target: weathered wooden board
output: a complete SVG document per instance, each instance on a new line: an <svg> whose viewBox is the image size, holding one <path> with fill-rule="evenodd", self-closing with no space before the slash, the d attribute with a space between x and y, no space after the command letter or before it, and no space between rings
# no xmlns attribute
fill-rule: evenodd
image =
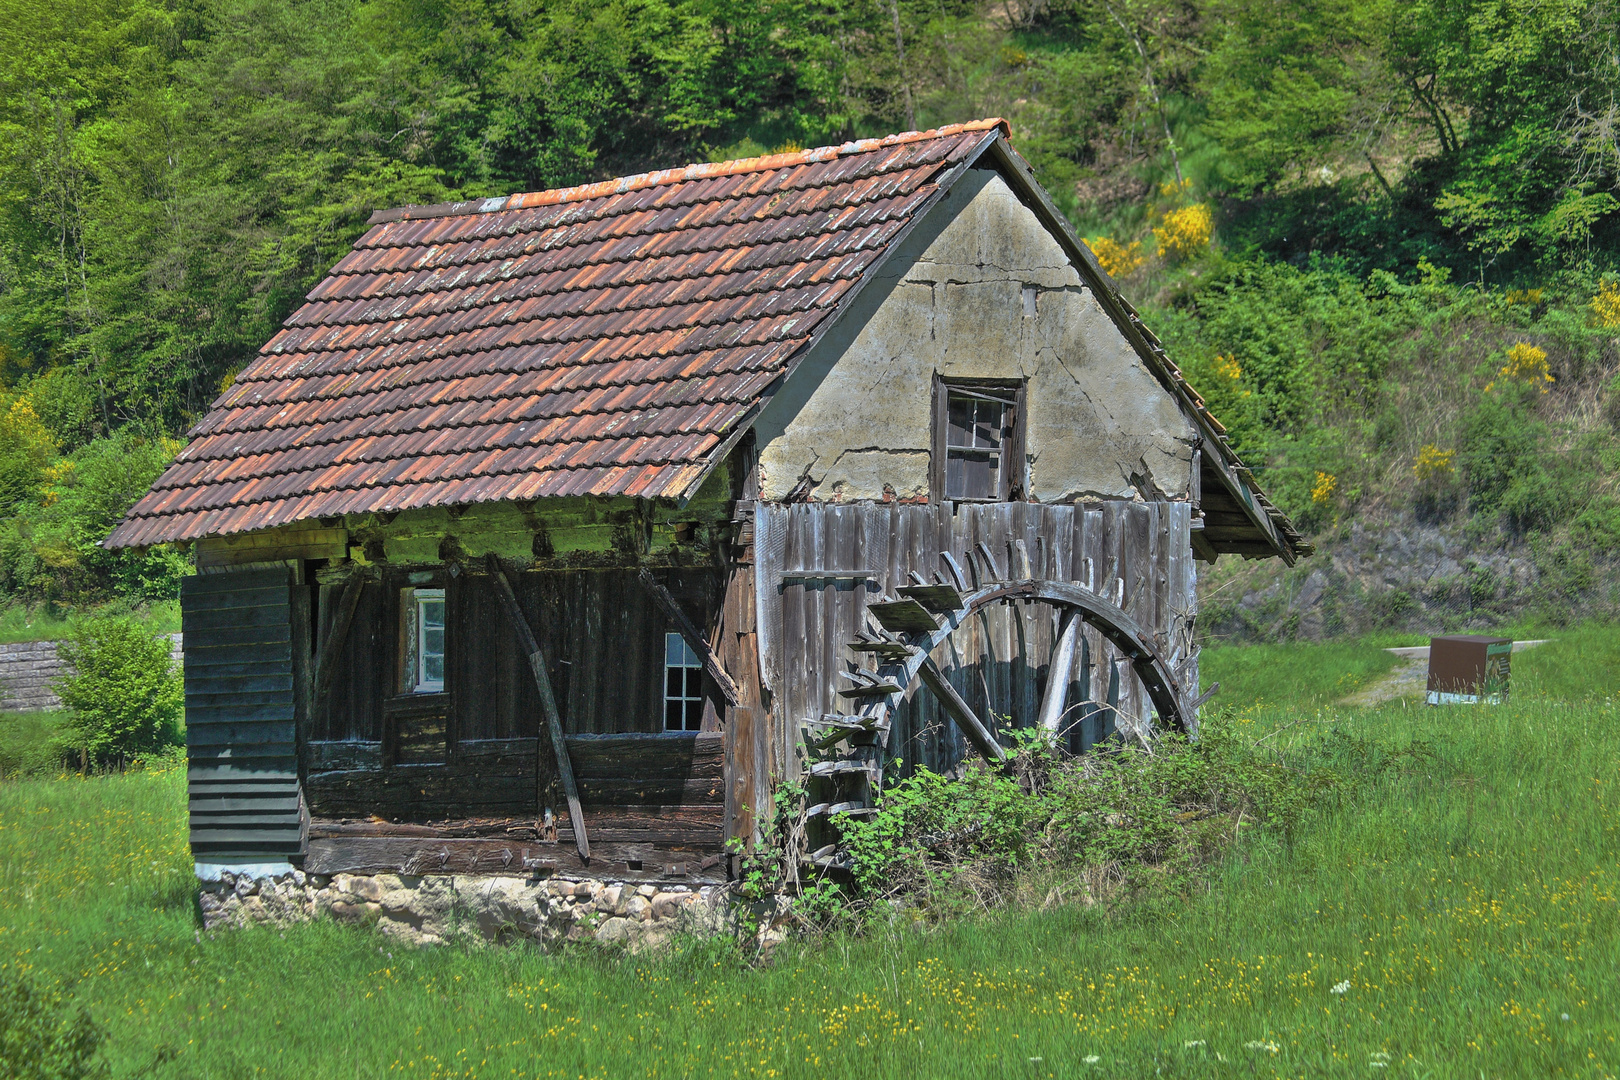
<svg viewBox="0 0 1620 1080"><path fill-rule="evenodd" d="M912 571L931 582L939 572L951 580L939 553L948 551L971 576L988 576L986 553L1000 575L1016 574L1027 560L1031 573L1084 585L1115 601L1160 640L1182 680L1197 680L1190 628L1196 612L1189 544L1190 505L1107 500L1077 505L1018 503L935 505L884 504L759 506L755 513L761 553L756 575L761 675L775 698L774 733L780 761L791 771L799 724L805 717L840 711L838 691L851 684L839 671L874 667L875 660L847 647L869 623L865 607L911 584ZM1049 606L1012 603L982 613L957 630L933 657L974 713L999 726L1036 724L1056 632L1056 614ZM889 750L911 766L950 769L972 751L930 693L914 691L896 717ZM1087 667L1075 666L1070 685L1071 723L1083 692L1101 696L1116 652L1096 631L1085 632ZM1121 681L1119 711L1131 725L1146 717L1147 699L1128 666ZM794 569L815 567L824 575L869 569L870 580L794 577Z"/></svg>
<svg viewBox="0 0 1620 1080"><path fill-rule="evenodd" d="M446 873L478 875L601 877L615 880L666 881L700 884L724 883L726 864L720 853L700 847L650 843L595 842L591 859L583 861L572 847L561 843L542 843L488 839L457 839L386 837L341 837L311 840L303 868L309 873L393 873L415 875Z"/></svg>

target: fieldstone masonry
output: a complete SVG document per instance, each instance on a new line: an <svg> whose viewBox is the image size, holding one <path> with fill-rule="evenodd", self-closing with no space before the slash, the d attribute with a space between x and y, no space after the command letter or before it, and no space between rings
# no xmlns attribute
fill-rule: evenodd
<svg viewBox="0 0 1620 1080"><path fill-rule="evenodd" d="M60 641L49 640L0 644L0 712L14 712L58 709L62 705L55 691L55 681L63 672L57 649ZM171 655L177 667L183 660L182 634L171 634Z"/></svg>
<svg viewBox="0 0 1620 1080"><path fill-rule="evenodd" d="M691 887L551 878L445 875L309 875L297 870L271 878L223 873L219 881L204 883L199 898L205 929L230 928L253 924L284 925L328 917L345 922L374 924L378 931L412 944L436 944L461 936L500 940L528 939L540 942L591 941L638 950L660 946L674 933L728 934L755 927L761 945L782 941L789 907L784 899L748 905L723 886Z"/></svg>

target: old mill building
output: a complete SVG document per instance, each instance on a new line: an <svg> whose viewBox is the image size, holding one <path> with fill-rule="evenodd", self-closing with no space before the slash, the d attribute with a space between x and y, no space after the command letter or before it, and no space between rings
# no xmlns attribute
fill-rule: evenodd
<svg viewBox="0 0 1620 1080"><path fill-rule="evenodd" d="M1196 724L1195 562L1225 554L1293 560L1310 549L1255 485L1212 417L1009 145L1007 125L991 120L748 160L690 166L562 190L383 212L194 428L188 446L109 538L110 547L191 543L199 572L182 589L191 841L200 874L226 868L548 874L699 883L725 880L727 838L750 841L779 779L809 783L813 862L838 865L837 818L869 809L886 761L941 770L1005 752L1004 725L1039 726L1076 753L1114 735Z"/></svg>

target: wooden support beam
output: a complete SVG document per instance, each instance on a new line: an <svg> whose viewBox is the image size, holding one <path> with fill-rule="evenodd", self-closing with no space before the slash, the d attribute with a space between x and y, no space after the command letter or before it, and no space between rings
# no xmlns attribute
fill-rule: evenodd
<svg viewBox="0 0 1620 1080"><path fill-rule="evenodd" d="M527 658L539 692L559 775L569 807L570 821L580 858L585 861L591 858L584 817L569 753L545 658L519 603L509 580L496 555L490 552L486 561L501 601L519 637L520 645Z"/></svg>
<svg viewBox="0 0 1620 1080"><path fill-rule="evenodd" d="M1040 707L1039 724L1049 739L1055 739L1065 710L1068 686L1071 680L1082 621L1074 609L1066 609L1063 613L1057 642L1049 665L1047 685Z"/></svg>
<svg viewBox="0 0 1620 1080"><path fill-rule="evenodd" d="M364 575L357 572L351 575L345 585L337 607L337 611L317 660L313 692L313 703L317 709L329 690L336 672L338 658L345 643L363 590Z"/></svg>
<svg viewBox="0 0 1620 1080"><path fill-rule="evenodd" d="M935 696L944 710L962 729L967 738L987 761L998 764L1006 760L1006 751L977 717L930 657L925 659L919 669L919 677Z"/></svg>
<svg viewBox="0 0 1620 1080"><path fill-rule="evenodd" d="M687 644L700 659L705 671L718 687L728 704L735 706L740 705L740 693L735 683L723 668L706 640L686 615L668 589L644 566L638 573L639 581L670 618Z"/></svg>

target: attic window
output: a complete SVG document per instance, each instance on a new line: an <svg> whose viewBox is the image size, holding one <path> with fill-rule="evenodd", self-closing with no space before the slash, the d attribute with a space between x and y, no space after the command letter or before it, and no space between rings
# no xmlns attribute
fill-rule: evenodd
<svg viewBox="0 0 1620 1080"><path fill-rule="evenodd" d="M971 501L1004 501L1022 495L1022 385L1014 385L949 381L941 379L936 385L934 450L935 470L935 490L948 500Z"/></svg>

